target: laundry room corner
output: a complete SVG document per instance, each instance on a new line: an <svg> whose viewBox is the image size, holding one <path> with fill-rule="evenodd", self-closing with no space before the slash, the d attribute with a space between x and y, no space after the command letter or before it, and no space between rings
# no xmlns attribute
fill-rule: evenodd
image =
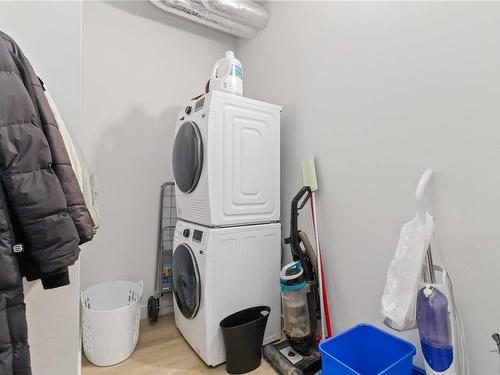
<svg viewBox="0 0 500 375"><path fill-rule="evenodd" d="M150 1L138 2L83 2L83 128L82 147L93 164L98 178L98 197L103 221L98 234L82 256L82 289L101 281L120 279L143 280L144 286L142 317L146 317L147 296L154 295L160 187L165 181L173 181L171 158L176 115L184 108L186 100L202 93L212 65L226 50L235 48L235 38L159 11Z"/></svg>
<svg viewBox="0 0 500 375"><path fill-rule="evenodd" d="M276 2L266 3L272 15L266 28L251 40L238 40L237 55L245 64L245 88L247 95L282 104L282 222L288 222L290 201L301 184L301 158L314 153L317 165L319 187L317 194L319 223L334 332L339 332L364 319L383 327L380 312L380 301L386 279L386 272L397 244L397 231L405 221L415 215L415 187L422 172L431 167L436 171L428 192L429 209L439 222L437 232L453 278L457 302L461 306L470 360L471 374L491 375L498 372L498 356L494 352L495 343L491 337L499 323L493 312L499 307L498 300L487 297L496 294L492 281L498 279L496 268L500 258L497 251L490 251L500 239L496 224L498 200L491 194L500 188L500 180L494 166L500 156L496 142L498 135L496 98L500 87L496 66L500 60L499 51L485 46L498 41L498 21L499 3L381 2ZM420 349L417 330L399 334ZM301 218L308 233L309 221ZM421 365L422 356L418 353L415 360ZM477 293L476 285L482 285L482 293Z"/></svg>

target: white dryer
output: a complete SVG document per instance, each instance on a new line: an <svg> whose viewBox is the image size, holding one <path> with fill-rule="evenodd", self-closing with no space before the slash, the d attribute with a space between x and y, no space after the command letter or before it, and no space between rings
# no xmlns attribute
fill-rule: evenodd
<svg viewBox="0 0 500 375"><path fill-rule="evenodd" d="M253 223L264 223L280 220L280 115L281 107L274 105L218 91L214 91L189 103L184 113L179 114L176 128L173 152L173 169L176 186L176 197L178 217L184 220L208 226L230 226Z"/></svg>
<svg viewBox="0 0 500 375"><path fill-rule="evenodd" d="M280 311L280 287L279 282L281 225L277 223L227 228L209 228L179 220L176 227L173 246L174 250L173 257L174 312L176 325L187 341L207 365L215 366L226 361L222 335L219 325L224 318L233 313L249 307L265 305L271 308L264 339L264 344L278 340L281 336Z"/></svg>

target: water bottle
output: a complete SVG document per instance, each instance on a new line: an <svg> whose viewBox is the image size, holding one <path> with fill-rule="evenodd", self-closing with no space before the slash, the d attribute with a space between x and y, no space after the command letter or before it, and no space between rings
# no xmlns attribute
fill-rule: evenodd
<svg viewBox="0 0 500 375"><path fill-rule="evenodd" d="M433 371L441 373L449 369L453 363L453 342L451 324L449 316L449 302L445 294L436 288L432 287L428 285L420 290L417 295L417 323L423 354L430 373Z"/></svg>

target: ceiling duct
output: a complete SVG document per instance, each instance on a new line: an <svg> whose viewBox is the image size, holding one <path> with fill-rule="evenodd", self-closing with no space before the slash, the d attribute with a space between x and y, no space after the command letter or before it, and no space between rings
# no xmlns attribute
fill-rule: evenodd
<svg viewBox="0 0 500 375"><path fill-rule="evenodd" d="M161 9L196 22L241 38L250 39L256 35L257 31L265 28L269 19L270 13L268 9L254 1L244 0L149 0L155 5Z"/></svg>
<svg viewBox="0 0 500 375"><path fill-rule="evenodd" d="M253 1L237 0L220 0L216 1L210 0L194 0L200 2L209 10L216 14L233 20L237 22L254 28L258 30L261 30L265 28L268 22L270 14L269 9Z"/></svg>

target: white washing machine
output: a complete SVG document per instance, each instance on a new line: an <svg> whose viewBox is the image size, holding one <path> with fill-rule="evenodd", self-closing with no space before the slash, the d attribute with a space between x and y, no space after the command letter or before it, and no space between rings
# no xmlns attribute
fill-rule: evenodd
<svg viewBox="0 0 500 375"><path fill-rule="evenodd" d="M174 309L176 325L187 341L207 365L215 366L226 361L222 335L219 324L226 316L246 308L264 305L271 307L264 339L264 344L278 340L281 336L281 313L279 276L280 266L280 251L281 225L277 223L225 228L210 228L179 220L175 229L173 261Z"/></svg>
<svg viewBox="0 0 500 375"><path fill-rule="evenodd" d="M228 226L279 221L280 213L280 115L281 107L218 91L214 91L189 103L184 113L179 114L173 151L173 169L176 186L176 197L178 218L208 226Z"/></svg>

